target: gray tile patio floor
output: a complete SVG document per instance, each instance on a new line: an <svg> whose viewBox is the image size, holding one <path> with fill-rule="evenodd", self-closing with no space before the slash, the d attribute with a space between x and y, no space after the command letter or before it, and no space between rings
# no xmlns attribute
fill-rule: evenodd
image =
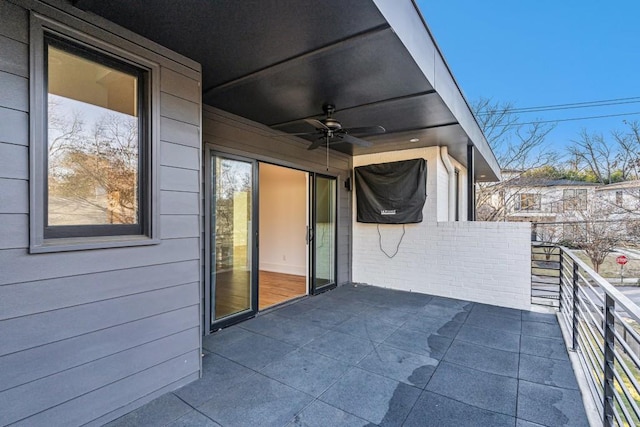
<svg viewBox="0 0 640 427"><path fill-rule="evenodd" d="M588 426L580 393L555 316L374 287L348 285L274 310L206 337L204 341L203 378L157 399L109 424L115 426L387 426Z"/></svg>

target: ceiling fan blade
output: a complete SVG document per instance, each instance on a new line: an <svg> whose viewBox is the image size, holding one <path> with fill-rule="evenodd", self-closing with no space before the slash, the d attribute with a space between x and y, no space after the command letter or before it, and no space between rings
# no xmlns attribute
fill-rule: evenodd
<svg viewBox="0 0 640 427"><path fill-rule="evenodd" d="M316 119L304 119L305 122L313 126L317 129L330 130L330 128L320 121Z"/></svg>
<svg viewBox="0 0 640 427"><path fill-rule="evenodd" d="M326 139L324 137L318 139L310 145L307 149L308 150L314 150L318 148L326 143Z"/></svg>
<svg viewBox="0 0 640 427"><path fill-rule="evenodd" d="M346 142L356 145L364 147L368 147L372 145L373 144L369 142L362 139L358 138L355 137L345 133L340 135L340 139L341 137L345 143Z"/></svg>
<svg viewBox="0 0 640 427"><path fill-rule="evenodd" d="M365 127L351 128L345 129L345 132L349 134L378 134L385 133L386 131L385 127L379 126L368 126L370 127Z"/></svg>

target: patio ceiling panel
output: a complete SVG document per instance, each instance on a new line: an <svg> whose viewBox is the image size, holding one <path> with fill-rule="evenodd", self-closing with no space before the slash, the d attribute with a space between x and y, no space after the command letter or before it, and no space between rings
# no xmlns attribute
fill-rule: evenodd
<svg viewBox="0 0 640 427"><path fill-rule="evenodd" d="M365 136L375 146L366 148L342 144L332 145L332 149L355 154L440 145L447 145L452 156L466 165L466 145L474 144L476 152L476 180L495 180L499 175L499 167L415 4L409 0L300 0L285 2L278 0L185 0L178 2L171 0L140 1L118 0L75 0L74 5L104 17L200 63L203 71L203 101L207 104L252 120L290 132L309 131L311 127L297 128L286 127L287 123L309 117L322 118L322 103L331 103L337 106L336 116L346 128L381 125L389 130L385 135ZM420 138L418 143L408 143L410 138Z"/></svg>
<svg viewBox="0 0 640 427"><path fill-rule="evenodd" d="M203 99L205 103L270 126L295 119L301 119L322 114L322 104L328 102L335 104L338 109L337 117L342 121L346 118L343 110L399 96L407 96L431 90L431 85L409 56L403 53L403 46L389 27L377 27L371 31L359 34L331 45L275 65L228 83L205 91ZM366 126L372 123L368 117L362 116L358 122L342 123L347 127ZM380 67L381 61L389 62L386 66ZM396 78L401 73L402 79Z"/></svg>

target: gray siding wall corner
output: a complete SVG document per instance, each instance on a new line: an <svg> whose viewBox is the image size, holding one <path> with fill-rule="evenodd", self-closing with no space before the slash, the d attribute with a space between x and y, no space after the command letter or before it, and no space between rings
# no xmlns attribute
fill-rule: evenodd
<svg viewBox="0 0 640 427"><path fill-rule="evenodd" d="M351 201L351 193L347 191L344 184L346 179L351 176L352 164L351 156L331 150L329 161L329 171L327 171L326 151L322 150L309 151L306 144L298 138L284 136L263 125L207 105L203 105L203 142L214 149L228 154L239 155L274 164L337 177L338 201L337 230L337 283L340 285L351 281L351 240L352 236Z"/></svg>
<svg viewBox="0 0 640 427"><path fill-rule="evenodd" d="M116 26L73 8L66 2L47 1L55 6L32 0L0 0L0 426L16 423L33 426L100 424L122 415L158 395L197 379L201 369L201 201L201 73L199 65ZM37 254L29 254L29 15L32 11L159 64L160 98L156 100L160 110L159 136L156 147L158 178L156 191L160 238L157 245Z"/></svg>

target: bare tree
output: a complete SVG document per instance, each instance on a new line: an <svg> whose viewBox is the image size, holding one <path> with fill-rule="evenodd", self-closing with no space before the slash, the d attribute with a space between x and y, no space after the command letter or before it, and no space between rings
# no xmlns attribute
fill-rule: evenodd
<svg viewBox="0 0 640 427"><path fill-rule="evenodd" d="M626 128L622 130L614 130L606 134L595 132L589 132L583 129L577 137L567 149L573 159L572 167L576 170L580 170L592 176L595 182L606 184L622 181L640 179L640 124L636 121L630 122L624 121Z"/></svg>
<svg viewBox="0 0 640 427"><path fill-rule="evenodd" d="M622 221L611 220L612 211L612 207L608 204L598 200L588 204L584 209L576 209L573 213L575 220L572 233L565 233L564 240L571 241L573 245L585 251L597 273L608 254L623 241L626 231L626 223Z"/></svg>
<svg viewBox="0 0 640 427"><path fill-rule="evenodd" d="M512 184L520 181L526 171L555 163L558 155L547 147L545 143L546 138L556 125L539 123L525 124L520 124L520 117L513 112L514 104L495 102L487 98L482 98L471 104L477 119L503 171L503 181L498 183L478 183L476 191L476 199L477 215L479 220L491 221L506 220L507 208L518 196L521 190Z"/></svg>
<svg viewBox="0 0 640 427"><path fill-rule="evenodd" d="M534 223L533 225L536 235L536 239L544 245L543 250L546 260L550 260L551 256L556 250L556 246L562 238L561 228L557 224L547 223Z"/></svg>
<svg viewBox="0 0 640 427"><path fill-rule="evenodd" d="M138 183L138 126L137 119L123 114L105 113L86 122L79 113L63 106L63 98L51 98L49 104L49 118L48 187L49 195L58 201L59 215L64 216L73 211L73 206L84 206L97 215L100 211L101 221L118 224L131 224L137 222Z"/></svg>
<svg viewBox="0 0 640 427"><path fill-rule="evenodd" d="M581 165L588 171L592 173L598 183L606 184L612 182L612 176L616 169L617 165L617 151L614 145L607 140L602 133L590 133L583 129L580 133L577 139L572 141L572 145L568 147L569 154L576 159L576 165Z"/></svg>

